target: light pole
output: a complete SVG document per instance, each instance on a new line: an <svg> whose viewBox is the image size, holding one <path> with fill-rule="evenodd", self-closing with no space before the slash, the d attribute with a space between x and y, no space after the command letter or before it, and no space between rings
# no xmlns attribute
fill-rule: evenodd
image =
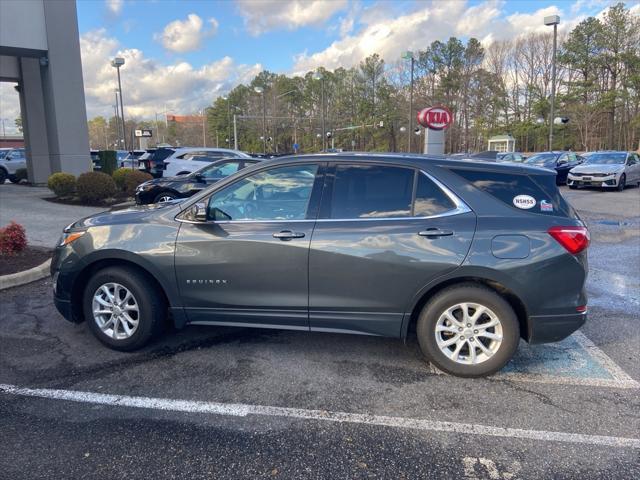
<svg viewBox="0 0 640 480"><path fill-rule="evenodd" d="M410 59L410 86L409 109L409 126L407 140L407 152L411 153L411 142L412 138L411 133L413 129L413 100L414 78L414 66L415 60L412 51L406 51L402 53L402 59Z"/></svg>
<svg viewBox="0 0 640 480"><path fill-rule="evenodd" d="M255 92L262 95L263 110L262 121L262 131L263 149L263 153L266 154L266 105L264 88L260 87L261 86L257 86L253 88Z"/></svg>
<svg viewBox="0 0 640 480"><path fill-rule="evenodd" d="M115 99L114 110L116 125L116 149L125 147L120 143L123 137L120 126L120 116L118 103L118 89L114 89L115 95Z"/></svg>
<svg viewBox="0 0 640 480"><path fill-rule="evenodd" d="M202 129L203 143L203 147L207 148L206 147L206 133L205 126L206 112L206 108L203 108L201 112L202 120Z"/></svg>
<svg viewBox="0 0 640 480"><path fill-rule="evenodd" d="M227 105L227 138L228 148L231 148L231 129L230 108L230 97L226 96L221 97L226 101Z"/></svg>
<svg viewBox="0 0 640 480"><path fill-rule="evenodd" d="M553 150L553 127L555 115L554 111L556 79L556 62L557 40L557 27L560 22L560 17L557 15L552 15L544 17L544 23L547 27L552 25L554 30L553 35L552 73L552 82L550 106L549 125L549 150Z"/></svg>
<svg viewBox="0 0 640 480"><path fill-rule="evenodd" d="M320 71L316 71L312 77L316 80L321 80L321 118L322 140L322 150L326 152L326 140L325 117L325 100L324 81L324 77Z"/></svg>
<svg viewBox="0 0 640 480"><path fill-rule="evenodd" d="M120 99L120 111L122 124L123 136L123 141L125 150L127 150L126 134L124 113L123 106L123 98L121 84L120 67L125 64L125 59L121 57L115 57L111 62L112 67L116 68L117 72L118 82L118 87Z"/></svg>

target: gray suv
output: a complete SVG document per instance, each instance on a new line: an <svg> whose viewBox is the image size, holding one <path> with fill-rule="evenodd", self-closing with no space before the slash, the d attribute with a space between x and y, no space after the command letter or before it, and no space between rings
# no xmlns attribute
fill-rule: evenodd
<svg viewBox="0 0 640 480"><path fill-rule="evenodd" d="M423 353L437 368L455 375L473 377L491 374L504 366L515 353L520 337L532 343L560 341L585 323L588 230L555 186L555 172L535 167L399 154L327 154L273 159L242 170L186 200L93 215L66 227L52 262L55 304L64 317L73 322L87 321L99 341L118 350L136 350L161 331L168 317L177 328L187 325L219 325L365 334L404 338L414 330Z"/></svg>

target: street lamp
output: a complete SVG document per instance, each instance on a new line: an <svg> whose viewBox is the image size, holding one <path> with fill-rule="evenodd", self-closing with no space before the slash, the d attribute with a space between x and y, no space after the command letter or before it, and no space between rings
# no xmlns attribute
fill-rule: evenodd
<svg viewBox="0 0 640 480"><path fill-rule="evenodd" d="M557 27L560 22L560 17L557 15L552 15L544 17L544 24L547 26L553 26L554 31L553 36L552 73L552 81L549 122L549 150L553 150L553 129L554 109L555 97L556 75L556 63L557 41Z"/></svg>
<svg viewBox="0 0 640 480"><path fill-rule="evenodd" d="M255 92L262 95L263 110L262 121L262 133L263 149L263 153L266 154L266 148L267 150L266 141L266 108L265 93L263 87L257 86L253 88Z"/></svg>
<svg viewBox="0 0 640 480"><path fill-rule="evenodd" d="M321 81L321 113L322 145L322 150L324 151L326 150L325 119L325 102L324 81L324 77L320 71L316 71L313 76L313 79Z"/></svg>
<svg viewBox="0 0 640 480"><path fill-rule="evenodd" d="M227 122L228 126L227 139L226 141L230 149L231 141L231 131L230 110L230 97L226 96L221 97L226 101L227 105Z"/></svg>
<svg viewBox="0 0 640 480"><path fill-rule="evenodd" d="M412 51L404 51L401 56L404 60L409 59L411 67L410 70L410 89L409 112L409 126L407 140L407 152L411 153L411 132L413 128L413 100L414 78L414 67L415 59Z"/></svg>
<svg viewBox="0 0 640 480"><path fill-rule="evenodd" d="M120 97L120 110L122 126L123 134L123 145L126 151L127 149L125 122L123 106L123 100L121 84L120 67L125 64L125 59L121 57L115 57L111 62L112 67L116 68L117 72L118 82L118 89Z"/></svg>

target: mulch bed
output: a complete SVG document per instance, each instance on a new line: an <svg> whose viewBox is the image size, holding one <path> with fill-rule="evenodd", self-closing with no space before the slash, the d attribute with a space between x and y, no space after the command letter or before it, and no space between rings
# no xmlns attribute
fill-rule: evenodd
<svg viewBox="0 0 640 480"><path fill-rule="evenodd" d="M21 252L14 255L3 255L0 260L0 275L6 275L23 271L40 265L52 256L53 250L48 248L40 247L28 247Z"/></svg>
<svg viewBox="0 0 640 480"><path fill-rule="evenodd" d="M126 201L131 198L124 195L106 199L98 202L88 203L79 199L78 197L63 198L55 197L44 197L43 199L50 202L55 203L69 205L81 206L104 207L108 207L119 204Z"/></svg>

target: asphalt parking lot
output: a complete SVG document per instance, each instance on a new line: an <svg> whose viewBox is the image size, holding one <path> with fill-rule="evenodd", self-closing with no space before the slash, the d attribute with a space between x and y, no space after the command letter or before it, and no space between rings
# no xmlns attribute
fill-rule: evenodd
<svg viewBox="0 0 640 480"><path fill-rule="evenodd" d="M372 337L226 328L192 327L162 338L142 351L125 355L102 347L84 325L70 325L54 310L48 279L0 293L0 478L420 478L533 479L640 478L640 188L628 188L624 193L561 189L590 227L590 318L582 330L557 345L522 346L517 356L504 371L488 379L468 380L437 374L422 360L414 337L405 345L397 340Z"/></svg>

